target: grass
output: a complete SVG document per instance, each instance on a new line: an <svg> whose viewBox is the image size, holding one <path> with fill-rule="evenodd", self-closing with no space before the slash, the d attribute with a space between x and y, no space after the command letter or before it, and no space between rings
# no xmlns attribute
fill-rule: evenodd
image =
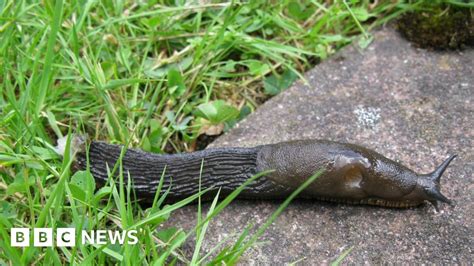
<svg viewBox="0 0 474 266"><path fill-rule="evenodd" d="M163 205L163 195L158 195L152 207L144 209L129 200L131 188L118 179L119 187L112 183L96 191L94 181L89 172L71 173L71 157L60 158L54 151L55 139L77 132L86 133L92 138L120 143L158 153L192 151L201 147L205 136L217 135L229 129L267 99L287 88L306 70L355 40L362 49L371 42L370 30L397 17L404 12L422 7L421 2L393 1L251 1L247 2L175 1L43 1L39 2L2 0L0 7L0 264L86 263L157 264L161 262L206 263L234 263L263 233L264 227L252 236L247 229L234 244L221 243L215 253L203 254L200 249L211 221L237 194L212 203L209 211L204 217L200 208L196 229L187 233L178 228L161 231L155 230L177 209L198 198L200 194L173 205ZM140 245L78 246L74 248L11 248L9 244L10 227L55 227L140 229ZM196 248L191 259L184 256L179 248L191 234L196 234ZM286 206L287 202L266 222L267 227ZM450 4L464 6L462 2L450 0Z"/></svg>

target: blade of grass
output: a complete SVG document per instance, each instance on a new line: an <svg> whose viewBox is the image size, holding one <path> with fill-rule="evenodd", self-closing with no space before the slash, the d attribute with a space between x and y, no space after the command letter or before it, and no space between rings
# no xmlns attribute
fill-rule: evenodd
<svg viewBox="0 0 474 266"><path fill-rule="evenodd" d="M194 250L194 251L190 265L200 265L201 263L202 262L198 262L199 257L199 253L209 224L211 220L209 220L201 225L203 226L198 229L200 229L197 233L196 240L196 244ZM208 211L207 217L213 213L219 197L220 191L221 190L219 190L216 195ZM197 224L201 223L200 219L199 219Z"/></svg>
<svg viewBox="0 0 474 266"><path fill-rule="evenodd" d="M63 4L63 0L56 0L55 3L54 15L50 25L51 25L51 29L46 51L45 57L45 61L41 77L40 83L37 88L38 89L37 96L35 107L34 115L38 118L50 85L52 78L52 67L54 56L54 47L56 42L57 36L62 20Z"/></svg>
<svg viewBox="0 0 474 266"><path fill-rule="evenodd" d="M257 232L253 234L252 238L244 244L242 248L229 260L229 264L235 264L243 253L256 242L256 241L266 230L275 220L286 208L293 199L320 176L323 172L323 170L318 170L314 175L309 178L300 186L294 191L290 195L278 208L269 218L257 231Z"/></svg>
<svg viewBox="0 0 474 266"><path fill-rule="evenodd" d="M335 261L331 262L330 266L336 266L341 265L343 261L350 253L353 249L354 248L352 245L351 247L342 253Z"/></svg>

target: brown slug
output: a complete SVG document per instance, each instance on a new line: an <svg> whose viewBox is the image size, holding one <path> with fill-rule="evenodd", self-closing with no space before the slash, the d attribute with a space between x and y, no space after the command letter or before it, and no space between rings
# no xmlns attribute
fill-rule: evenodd
<svg viewBox="0 0 474 266"><path fill-rule="evenodd" d="M199 191L199 181L201 177L201 189L211 188L206 198L212 198L220 188L222 196L230 193L253 175L266 170L274 171L254 181L241 192L239 198L268 199L284 198L320 169L324 169L323 173L298 196L303 198L400 208L420 205L425 201L432 203L437 210L437 201L451 203L440 191L440 178L455 156L450 156L436 170L429 174L418 174L404 166L376 152L357 145L323 140L298 140L258 146L251 148L217 148L189 153L166 155L149 153L134 149L128 149L122 159L123 173L129 173L137 198L148 203L153 200L161 177L164 171L164 179L160 194L168 190L167 201L174 201L188 197ZM84 151L78 152L75 164L75 169L86 169L88 161L91 173L99 183L103 184L108 181L107 166L111 170L121 154L122 146L93 141L89 147L88 154Z"/></svg>

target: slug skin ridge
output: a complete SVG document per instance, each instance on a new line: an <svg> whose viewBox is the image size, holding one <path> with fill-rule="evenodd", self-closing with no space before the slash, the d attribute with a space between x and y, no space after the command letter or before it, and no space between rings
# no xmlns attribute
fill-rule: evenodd
<svg viewBox="0 0 474 266"><path fill-rule="evenodd" d="M165 172L161 194L168 190L167 201L175 201L192 195L198 192L201 175L201 189L210 188L209 193L202 199L211 199L221 189L221 197L230 193L253 175L266 170L275 170L253 182L243 190L239 197L250 199L275 199L284 198L320 169L325 171L298 196L304 198L358 204L364 204L402 208L420 205L425 201L432 203L437 210L437 201L451 203L448 199L441 194L439 181L441 176L455 156L451 156L430 174L418 174L404 166L374 151L357 145L323 140L299 140L246 148L217 148L189 153L166 155L153 154L129 148L122 159L123 173L129 173L138 198L148 203L153 200L161 175ZM107 166L111 169L119 157L122 146L93 141L89 148L89 164L91 172L100 185L108 181ZM87 163L86 152L79 152L75 164L75 169L86 169ZM200 165L204 162L202 173L200 174Z"/></svg>

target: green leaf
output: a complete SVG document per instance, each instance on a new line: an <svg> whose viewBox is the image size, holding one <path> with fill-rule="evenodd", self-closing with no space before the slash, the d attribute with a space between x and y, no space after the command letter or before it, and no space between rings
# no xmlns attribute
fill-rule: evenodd
<svg viewBox="0 0 474 266"><path fill-rule="evenodd" d="M94 201L98 201L105 197L106 196L110 195L112 192L112 188L110 186L106 186L101 188L96 192L94 197Z"/></svg>
<svg viewBox="0 0 474 266"><path fill-rule="evenodd" d="M307 2L306 4L302 4L297 1L293 1L288 4L288 12L291 17L298 20L305 20L315 13L315 7L312 5L307 6Z"/></svg>
<svg viewBox="0 0 474 266"><path fill-rule="evenodd" d="M360 37L358 41L358 45L363 49L367 48L373 40L373 35L368 35L368 37L367 38L362 36Z"/></svg>
<svg viewBox="0 0 474 266"><path fill-rule="evenodd" d="M168 89L171 95L175 97L175 98L181 96L185 93L186 89L186 87L184 83L183 78L181 74L177 69L173 68L168 71Z"/></svg>
<svg viewBox="0 0 474 266"><path fill-rule="evenodd" d="M163 139L164 134L168 132L166 127L162 127L160 121L156 120L157 119L153 119L149 121L150 127L150 133L146 136L143 139L142 148L147 151L155 152L159 152L161 151L161 147L160 146ZM172 125L174 122L174 114L173 116Z"/></svg>
<svg viewBox="0 0 474 266"><path fill-rule="evenodd" d="M272 75L264 79L264 92L267 94L271 95L275 95L286 89L291 86L298 76L292 71L291 70L287 70L280 76Z"/></svg>
<svg viewBox="0 0 474 266"><path fill-rule="evenodd" d="M233 60L230 60L226 62L223 67L220 68L220 70L227 72L235 72L235 67L237 63Z"/></svg>
<svg viewBox="0 0 474 266"><path fill-rule="evenodd" d="M256 17L252 20L252 24L245 28L244 30L246 33L250 33L256 31L260 29L264 26L264 22L260 19Z"/></svg>
<svg viewBox="0 0 474 266"><path fill-rule="evenodd" d="M237 118L226 121L224 126L224 132L227 132L232 128L240 121L246 117L252 112L251 108L247 105L244 105L241 109Z"/></svg>
<svg viewBox="0 0 474 266"><path fill-rule="evenodd" d="M239 113L239 115L237 119L239 121L243 119L249 115L252 111L252 110L248 105L244 105L241 109Z"/></svg>
<svg viewBox="0 0 474 266"><path fill-rule="evenodd" d="M11 195L18 192L21 193L22 193L26 192L29 188L35 184L35 181L33 177L26 178L26 179L22 176L17 176L14 180L14 182L8 185L7 192L8 195Z"/></svg>
<svg viewBox="0 0 474 266"><path fill-rule="evenodd" d="M187 129L188 125L188 124L192 119L192 117L188 116L181 120L181 122L172 125L172 126L175 130L179 131L183 131Z"/></svg>
<svg viewBox="0 0 474 266"><path fill-rule="evenodd" d="M170 123L173 124L175 123L175 113L172 111L166 111L165 114L165 116Z"/></svg>
<svg viewBox="0 0 474 266"><path fill-rule="evenodd" d="M302 14L302 9L299 3L295 1L293 1L288 4L288 11L289 13L292 17L300 19L300 18Z"/></svg>
<svg viewBox="0 0 474 266"><path fill-rule="evenodd" d="M43 160L48 160L55 159L59 158L58 154L50 149L45 148L37 146L32 146L31 149L35 154Z"/></svg>
<svg viewBox="0 0 474 266"><path fill-rule="evenodd" d="M270 68L267 64L261 62L256 60L249 60L251 61L247 63L247 67L249 68L249 71L251 74L256 76L265 74Z"/></svg>
<svg viewBox="0 0 474 266"><path fill-rule="evenodd" d="M5 218L16 218L17 214L15 207L15 206L6 201L2 201L1 203L0 201L0 215Z"/></svg>
<svg viewBox="0 0 474 266"><path fill-rule="evenodd" d="M172 240L174 236L178 233L179 230L177 228L173 227L169 228L166 229L162 230L161 230L157 233L157 237L161 240L166 243Z"/></svg>
<svg viewBox="0 0 474 266"><path fill-rule="evenodd" d="M218 100L216 101L210 102L202 104L197 107L198 110L195 113L196 116L204 118L210 121L214 125L233 119L237 118L240 113L238 109L232 106L227 104L222 100Z"/></svg>
<svg viewBox="0 0 474 266"><path fill-rule="evenodd" d="M84 190L79 186L77 184L69 183L68 186L71 192L73 197L78 200L84 202L87 200L87 196Z"/></svg>
<svg viewBox="0 0 474 266"><path fill-rule="evenodd" d="M352 11L357 19L362 22L366 21L367 20L372 16L365 8L360 7L358 8L353 8Z"/></svg>
<svg viewBox="0 0 474 266"><path fill-rule="evenodd" d="M155 217L146 224L151 228L154 228L165 221L169 219L170 215L170 213L168 213ZM159 211L159 208L157 208L150 211L147 217L149 217L155 213Z"/></svg>
<svg viewBox="0 0 474 266"><path fill-rule="evenodd" d="M170 123L172 128L178 131L182 131L186 130L188 126L187 127L188 123L193 119L190 116L186 117L179 122L176 120L176 116L174 112L172 111L167 111L166 113L165 111L165 116Z"/></svg>
<svg viewBox="0 0 474 266"><path fill-rule="evenodd" d="M89 200L89 199L93 194L96 186L94 177L87 171L77 171L71 178L71 180L69 184L69 186L74 197L85 200Z"/></svg>
<svg viewBox="0 0 474 266"><path fill-rule="evenodd" d="M147 24L150 28L154 28L158 26L163 20L163 17L161 16L155 16L147 19L143 19L142 21Z"/></svg>
<svg viewBox="0 0 474 266"><path fill-rule="evenodd" d="M150 152L152 148L151 143L148 137L146 135L144 138L143 136L142 144L141 146L144 151L146 151Z"/></svg>

